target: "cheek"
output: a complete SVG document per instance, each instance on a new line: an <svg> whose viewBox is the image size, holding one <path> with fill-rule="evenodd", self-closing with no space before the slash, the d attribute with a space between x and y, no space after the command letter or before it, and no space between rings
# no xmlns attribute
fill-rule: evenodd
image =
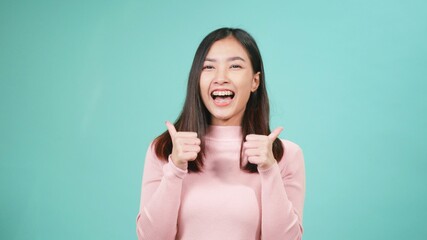
<svg viewBox="0 0 427 240"><path fill-rule="evenodd" d="M246 105L249 100L251 93L251 85L245 84L245 85L240 87L239 93L240 93L239 99L238 101L240 106L246 106Z"/></svg>
<svg viewBox="0 0 427 240"><path fill-rule="evenodd" d="M203 91L208 91L209 85L208 76L206 74L202 73L199 80L200 89L203 93Z"/></svg>
<svg viewBox="0 0 427 240"><path fill-rule="evenodd" d="M208 97L209 86L205 81L204 82L202 78L200 80L200 89L199 87L200 94L202 98L202 99L206 106L206 100L207 102L209 95Z"/></svg>
<svg viewBox="0 0 427 240"><path fill-rule="evenodd" d="M239 84L238 88L241 96L243 99L248 100L252 89L253 84L251 83L253 82L251 76L244 76L246 77L239 82L242 84Z"/></svg>
<svg viewBox="0 0 427 240"><path fill-rule="evenodd" d="M250 95L250 91L245 91L241 93L239 102L243 105L246 105L249 99Z"/></svg>

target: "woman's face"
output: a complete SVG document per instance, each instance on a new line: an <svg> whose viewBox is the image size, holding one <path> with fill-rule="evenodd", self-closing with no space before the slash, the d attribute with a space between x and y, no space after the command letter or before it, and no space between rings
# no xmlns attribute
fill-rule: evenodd
<svg viewBox="0 0 427 240"><path fill-rule="evenodd" d="M241 125L242 119L250 93L258 89L260 72L254 73L252 67L249 57L242 45L233 37L228 37L224 39L216 41L211 47L205 59L200 79L200 89L203 102L211 115L211 125Z"/></svg>

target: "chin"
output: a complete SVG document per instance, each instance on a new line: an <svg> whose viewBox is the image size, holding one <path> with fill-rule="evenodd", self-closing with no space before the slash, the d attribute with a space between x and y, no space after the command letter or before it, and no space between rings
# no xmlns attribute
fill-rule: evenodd
<svg viewBox="0 0 427 240"><path fill-rule="evenodd" d="M232 118L233 116L233 114L231 113L220 111L222 112L216 111L212 111L211 114L211 116L217 119L224 120L228 120Z"/></svg>

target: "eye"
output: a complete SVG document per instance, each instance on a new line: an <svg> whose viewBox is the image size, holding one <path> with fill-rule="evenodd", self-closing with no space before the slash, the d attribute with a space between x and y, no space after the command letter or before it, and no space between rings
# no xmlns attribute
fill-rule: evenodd
<svg viewBox="0 0 427 240"><path fill-rule="evenodd" d="M202 70L210 70L215 68L211 65L206 65L204 66L203 66Z"/></svg>
<svg viewBox="0 0 427 240"><path fill-rule="evenodd" d="M232 64L230 67L230 68L235 69L240 69L243 67L241 65L237 64Z"/></svg>

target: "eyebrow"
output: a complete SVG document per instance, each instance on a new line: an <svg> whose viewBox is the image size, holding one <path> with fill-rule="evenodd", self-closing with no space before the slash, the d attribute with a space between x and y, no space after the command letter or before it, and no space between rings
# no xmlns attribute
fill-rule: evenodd
<svg viewBox="0 0 427 240"><path fill-rule="evenodd" d="M242 58L238 56L235 56L233 57L228 58L225 60L230 61L240 60L244 62L246 61ZM217 62L217 60L212 58L205 58L205 61L216 62Z"/></svg>

